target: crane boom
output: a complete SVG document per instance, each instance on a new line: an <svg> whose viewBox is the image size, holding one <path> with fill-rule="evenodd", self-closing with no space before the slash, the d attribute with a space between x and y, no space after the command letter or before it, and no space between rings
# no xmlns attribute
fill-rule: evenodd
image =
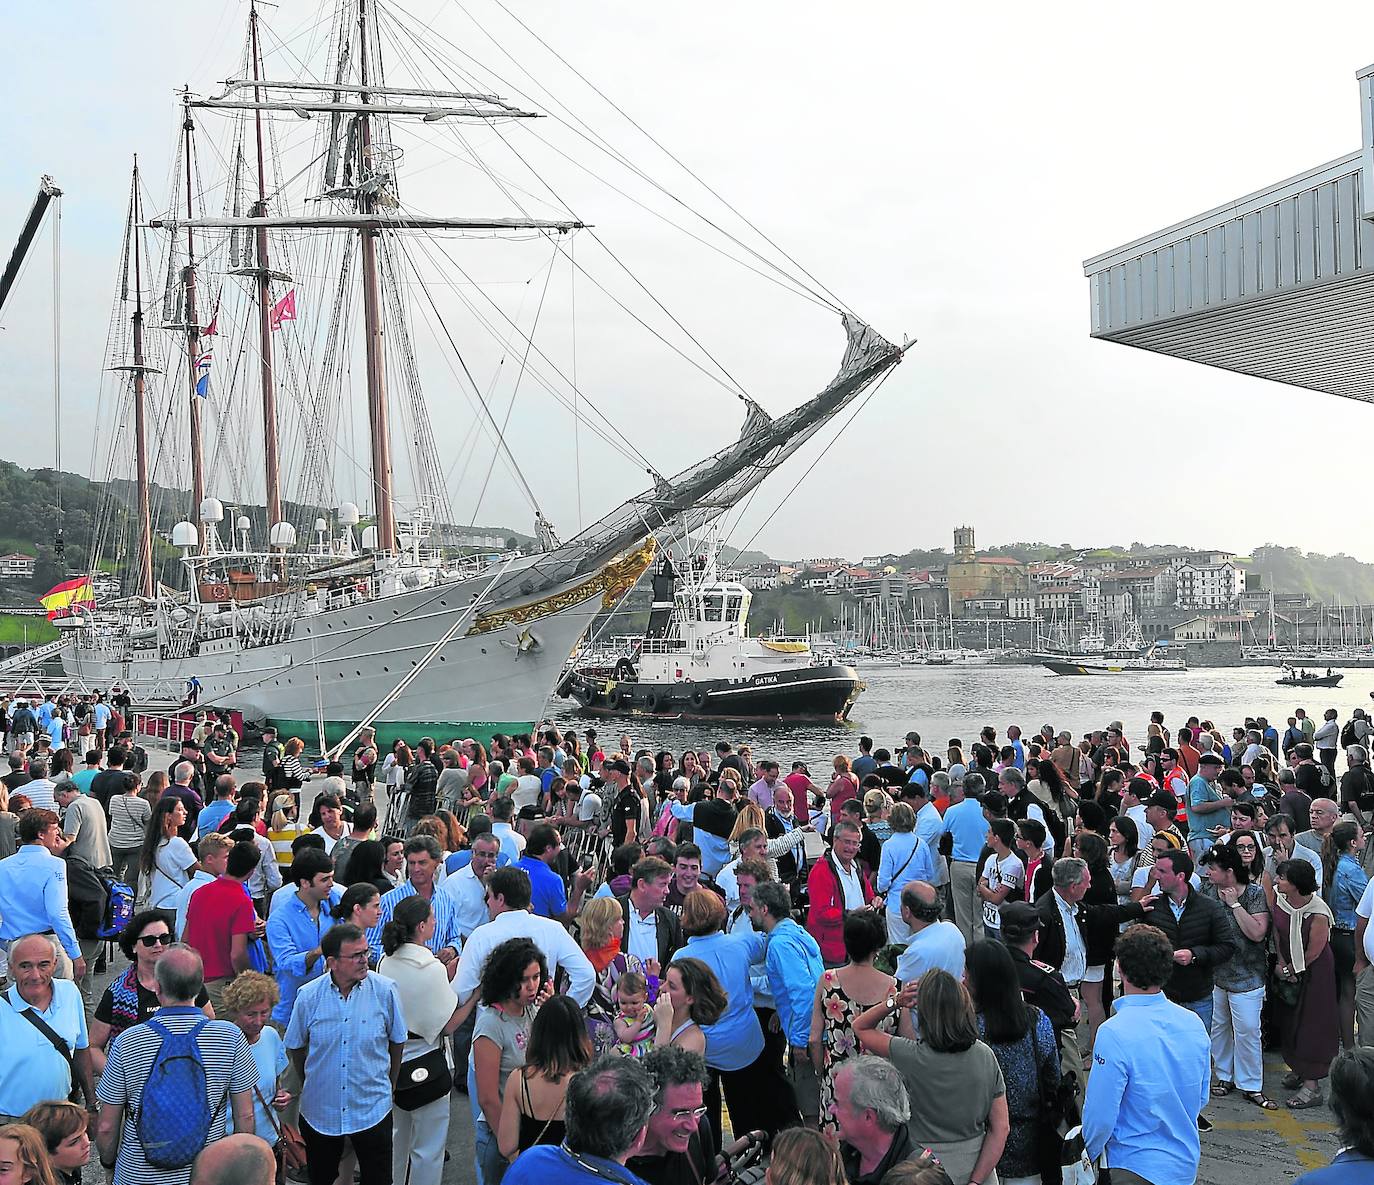
<svg viewBox="0 0 1374 1185"><path fill-rule="evenodd" d="M5 303L36 237L47 209L53 199L61 196L62 191L55 186L50 176L42 175L39 190L0 280L0 313L4 310Z"/></svg>

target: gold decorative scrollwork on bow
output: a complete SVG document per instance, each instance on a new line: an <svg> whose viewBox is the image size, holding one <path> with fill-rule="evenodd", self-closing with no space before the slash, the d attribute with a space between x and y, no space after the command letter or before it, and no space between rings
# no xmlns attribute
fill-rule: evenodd
<svg viewBox="0 0 1374 1185"><path fill-rule="evenodd" d="M482 634L511 625L535 621L587 600L601 592L603 608L608 610L635 585L653 559L656 549L656 540L650 535L638 549L607 564L601 571L572 587L554 595L506 609L478 615L467 632L468 636Z"/></svg>

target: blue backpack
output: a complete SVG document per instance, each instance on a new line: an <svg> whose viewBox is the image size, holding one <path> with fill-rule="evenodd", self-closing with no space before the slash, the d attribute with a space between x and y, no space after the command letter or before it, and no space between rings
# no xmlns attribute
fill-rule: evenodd
<svg viewBox="0 0 1374 1185"><path fill-rule="evenodd" d="M196 1038L210 1021L202 1017L188 1032L174 1033L154 1017L146 1022L162 1039L144 1086L136 1121L136 1130L147 1164L160 1169L179 1169L188 1167L208 1142L215 1113L207 1097L207 1082L203 1058Z"/></svg>
<svg viewBox="0 0 1374 1185"><path fill-rule="evenodd" d="M107 874L102 874L101 878L107 895L106 903L95 935L97 939L106 940L117 938L129 924L135 912L135 892L131 886Z"/></svg>

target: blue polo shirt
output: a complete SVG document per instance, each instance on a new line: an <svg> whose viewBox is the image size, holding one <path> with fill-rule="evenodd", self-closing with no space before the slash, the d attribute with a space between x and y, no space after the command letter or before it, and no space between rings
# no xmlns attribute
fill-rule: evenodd
<svg viewBox="0 0 1374 1185"><path fill-rule="evenodd" d="M562 880L541 858L524 856L515 863L515 867L525 870L530 879L532 892L530 911L540 916L557 919L566 912L568 903L566 889Z"/></svg>
<svg viewBox="0 0 1374 1185"><path fill-rule="evenodd" d="M981 805L976 799L966 798L959 803L951 805L946 809L943 820L943 831L952 835L953 839L951 858L956 861L977 862L984 844L988 828Z"/></svg>
<svg viewBox="0 0 1374 1185"><path fill-rule="evenodd" d="M706 1039L706 1060L709 1067L722 1071L740 1070L751 1064L764 1049L763 1033L753 1006L754 995L750 977L751 965L765 958L767 940L763 934L717 934L691 936L673 956L673 962L688 957L699 959L713 971L727 997L727 1008L715 1024L701 1026Z"/></svg>
<svg viewBox="0 0 1374 1185"><path fill-rule="evenodd" d="M227 799L213 801L201 809L197 817L197 838L202 837L211 832L217 831L219 827L234 809L234 803Z"/></svg>
<svg viewBox="0 0 1374 1185"><path fill-rule="evenodd" d="M18 1014L31 1009L66 1041L73 1050L85 1049L89 1045L87 1024L82 997L75 983L69 980L55 979L52 983L52 999L47 1010L39 1012L22 999L17 986L11 986L0 1006L0 1039L6 1052L7 1069L0 1071L0 1113L21 1115L37 1102L66 1098L73 1085L72 1074L68 1064L46 1037Z"/></svg>

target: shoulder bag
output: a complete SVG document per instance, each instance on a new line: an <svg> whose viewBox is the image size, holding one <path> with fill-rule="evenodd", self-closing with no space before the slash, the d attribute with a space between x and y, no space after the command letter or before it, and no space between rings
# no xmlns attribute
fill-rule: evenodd
<svg viewBox="0 0 1374 1185"><path fill-rule="evenodd" d="M298 1173L305 1170L307 1162L306 1147L299 1129L278 1119L269 1100L264 1097L259 1087L255 1085L254 1092L268 1117L269 1122L277 1136L286 1168Z"/></svg>
<svg viewBox="0 0 1374 1185"><path fill-rule="evenodd" d="M394 1091L395 1105L405 1111L413 1111L448 1095L454 1084L442 1042L438 1048L402 1063Z"/></svg>
<svg viewBox="0 0 1374 1185"><path fill-rule="evenodd" d="M14 1009L20 1016L34 1027L52 1046L61 1056L68 1066L71 1088L67 1099L72 1102L78 1102L81 1096L81 1089L77 1080L72 1051L68 1043L30 1007L22 1009Z"/></svg>

